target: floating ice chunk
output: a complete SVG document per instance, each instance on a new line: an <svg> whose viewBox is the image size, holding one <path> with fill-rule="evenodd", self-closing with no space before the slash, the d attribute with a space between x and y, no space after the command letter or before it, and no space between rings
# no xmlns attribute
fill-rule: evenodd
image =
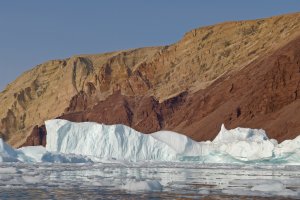
<svg viewBox="0 0 300 200"><path fill-rule="evenodd" d="M298 192L294 191L290 189L287 189L282 182L275 180L268 180L270 181L266 181L266 183L259 184L252 187L251 190L251 191L268 193L273 195L284 196L298 196Z"/></svg>
<svg viewBox="0 0 300 200"><path fill-rule="evenodd" d="M0 153L3 155L15 157L17 154L14 149L5 143L1 137L0 139Z"/></svg>
<svg viewBox="0 0 300 200"><path fill-rule="evenodd" d="M227 130L224 125L225 124L222 124L221 129L219 133L213 141L214 142L225 142L240 141L255 142L259 142L268 140L268 138L264 130L260 129L241 128L239 127L235 129L229 130Z"/></svg>
<svg viewBox="0 0 300 200"><path fill-rule="evenodd" d="M270 158L273 156L274 144L268 141L260 142L236 141L235 142L225 143L220 144L219 149L220 152L224 152L238 159L246 161L263 159Z"/></svg>
<svg viewBox="0 0 300 200"><path fill-rule="evenodd" d="M23 175L22 177L24 181L25 182L31 184L35 184L41 182L42 177L40 176L33 176Z"/></svg>
<svg viewBox="0 0 300 200"><path fill-rule="evenodd" d="M39 146L35 146L23 147L19 149L14 149L8 145L0 138L0 162L16 162L20 161L23 162L47 162L68 163L83 163L92 162L91 159L80 155L73 155L57 154L50 152L47 151L45 147ZM7 170L7 168L0 168L0 174L3 170Z"/></svg>
<svg viewBox="0 0 300 200"><path fill-rule="evenodd" d="M279 181L268 181L265 183L259 184L252 187L251 190L252 191L271 192L274 191L283 191L285 188L283 184Z"/></svg>
<svg viewBox="0 0 300 200"><path fill-rule="evenodd" d="M18 159L24 162L42 162L42 158L46 152L47 152L45 147L41 146L29 146L25 147L22 147L17 150L26 156Z"/></svg>
<svg viewBox="0 0 300 200"><path fill-rule="evenodd" d="M2 138L0 138L0 162L16 162L18 161L17 156L17 152L11 147L4 142Z"/></svg>
<svg viewBox="0 0 300 200"><path fill-rule="evenodd" d="M279 156L283 155L287 153L292 153L300 150L300 136L296 137L295 139L291 140L286 140L281 143L278 145L276 151L275 149L275 153L278 157Z"/></svg>
<svg viewBox="0 0 300 200"><path fill-rule="evenodd" d="M127 190L130 191L160 191L164 188L163 187L159 181L155 180L152 180L148 181L143 181L133 182L129 182L122 186L121 185L121 189Z"/></svg>
<svg viewBox="0 0 300 200"><path fill-rule="evenodd" d="M219 146L219 151L227 153L232 156L240 160L244 160L245 161L262 159L269 158L273 157L273 151L276 143L274 140L270 141L267 136L264 130L260 129L238 128L230 130L227 130L223 124L220 132L213 141L214 145Z"/></svg>
<svg viewBox="0 0 300 200"><path fill-rule="evenodd" d="M16 168L12 167L1 167L0 170L0 174L13 174L17 172Z"/></svg>

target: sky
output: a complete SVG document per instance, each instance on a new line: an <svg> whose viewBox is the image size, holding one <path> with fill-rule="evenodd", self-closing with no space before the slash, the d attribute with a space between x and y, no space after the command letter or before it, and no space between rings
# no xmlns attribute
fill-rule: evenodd
<svg viewBox="0 0 300 200"><path fill-rule="evenodd" d="M48 60L66 58L73 55L108 52L118 50L150 46L167 45L177 41L189 30L199 27L227 21L253 19L300 11L300 0L253 0L249 1L235 0L148 0L75 0L53 0L49 1L33 0L2 0L0 4L0 90L4 89L6 85L16 79L19 75L35 66Z"/></svg>

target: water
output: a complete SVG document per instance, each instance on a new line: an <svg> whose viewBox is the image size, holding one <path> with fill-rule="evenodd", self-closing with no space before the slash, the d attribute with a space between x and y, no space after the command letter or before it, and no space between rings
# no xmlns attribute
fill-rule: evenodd
<svg viewBox="0 0 300 200"><path fill-rule="evenodd" d="M207 165L192 163L166 163L162 162L156 163L108 163L86 164L52 164L40 163L36 164L20 163L13 163L5 164L1 163L0 168L0 199L161 199L197 199L201 198L210 199L267 199L285 199L289 198L300 199L300 166L244 165L227 165L211 164ZM152 191L136 191L135 188L127 189L121 189L130 182L138 183L152 180L159 181L162 186L162 190ZM254 186L265 185L275 188L273 191L267 190L262 186L260 191L253 190ZM284 187L278 190L275 185Z"/></svg>

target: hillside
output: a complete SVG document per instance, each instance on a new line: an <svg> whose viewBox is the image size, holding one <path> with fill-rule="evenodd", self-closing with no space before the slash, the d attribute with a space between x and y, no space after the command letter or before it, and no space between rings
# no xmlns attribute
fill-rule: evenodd
<svg viewBox="0 0 300 200"><path fill-rule="evenodd" d="M134 49L97 55L84 55L76 56L63 60L50 61L40 65L25 73L9 85L0 95L0 128L2 137L14 146L38 144L42 142L44 133L42 127L38 130L37 125L41 127L45 120L58 117L75 121L96 121L110 124L121 123L128 125L142 132L151 132L163 129L167 129L183 133L197 140L210 139L216 135L223 121L230 128L238 126L245 126L253 128L263 128L274 137L280 140L294 137L300 126L299 117L296 111L299 107L300 65L300 13L249 21L229 22L201 28L190 31L178 42L169 46Z"/></svg>

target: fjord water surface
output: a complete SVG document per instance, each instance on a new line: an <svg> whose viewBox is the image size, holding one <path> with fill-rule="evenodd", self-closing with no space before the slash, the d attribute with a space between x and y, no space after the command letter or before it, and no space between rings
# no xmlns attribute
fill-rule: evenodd
<svg viewBox="0 0 300 200"><path fill-rule="evenodd" d="M136 131L124 125L106 125L86 122L82 123L74 123L63 120L50 120L46 122L47 134L47 143L46 147L39 146L23 147L16 150L0 139L0 199L154 199L158 198L169 199L198 199L203 197L207 199L233 199L248 198L253 199L266 198L275 199L300 198L300 136L292 140L286 140L279 144L276 140L268 138L265 131L257 129L239 128L228 130L223 126L216 138L212 141L196 142L184 135L169 131L161 131L147 135Z"/></svg>
<svg viewBox="0 0 300 200"><path fill-rule="evenodd" d="M0 167L0 199L131 199L172 199L176 198L189 199L198 199L204 197L209 198L227 199L238 198L253 198L257 199L264 198L277 199L296 198L300 198L300 166L249 165L207 164L183 163L157 162L147 162L143 163L99 163L95 164L91 163L77 164L56 164L38 163L34 164L24 163L2 163ZM153 187L147 183L158 183L160 187Z"/></svg>

